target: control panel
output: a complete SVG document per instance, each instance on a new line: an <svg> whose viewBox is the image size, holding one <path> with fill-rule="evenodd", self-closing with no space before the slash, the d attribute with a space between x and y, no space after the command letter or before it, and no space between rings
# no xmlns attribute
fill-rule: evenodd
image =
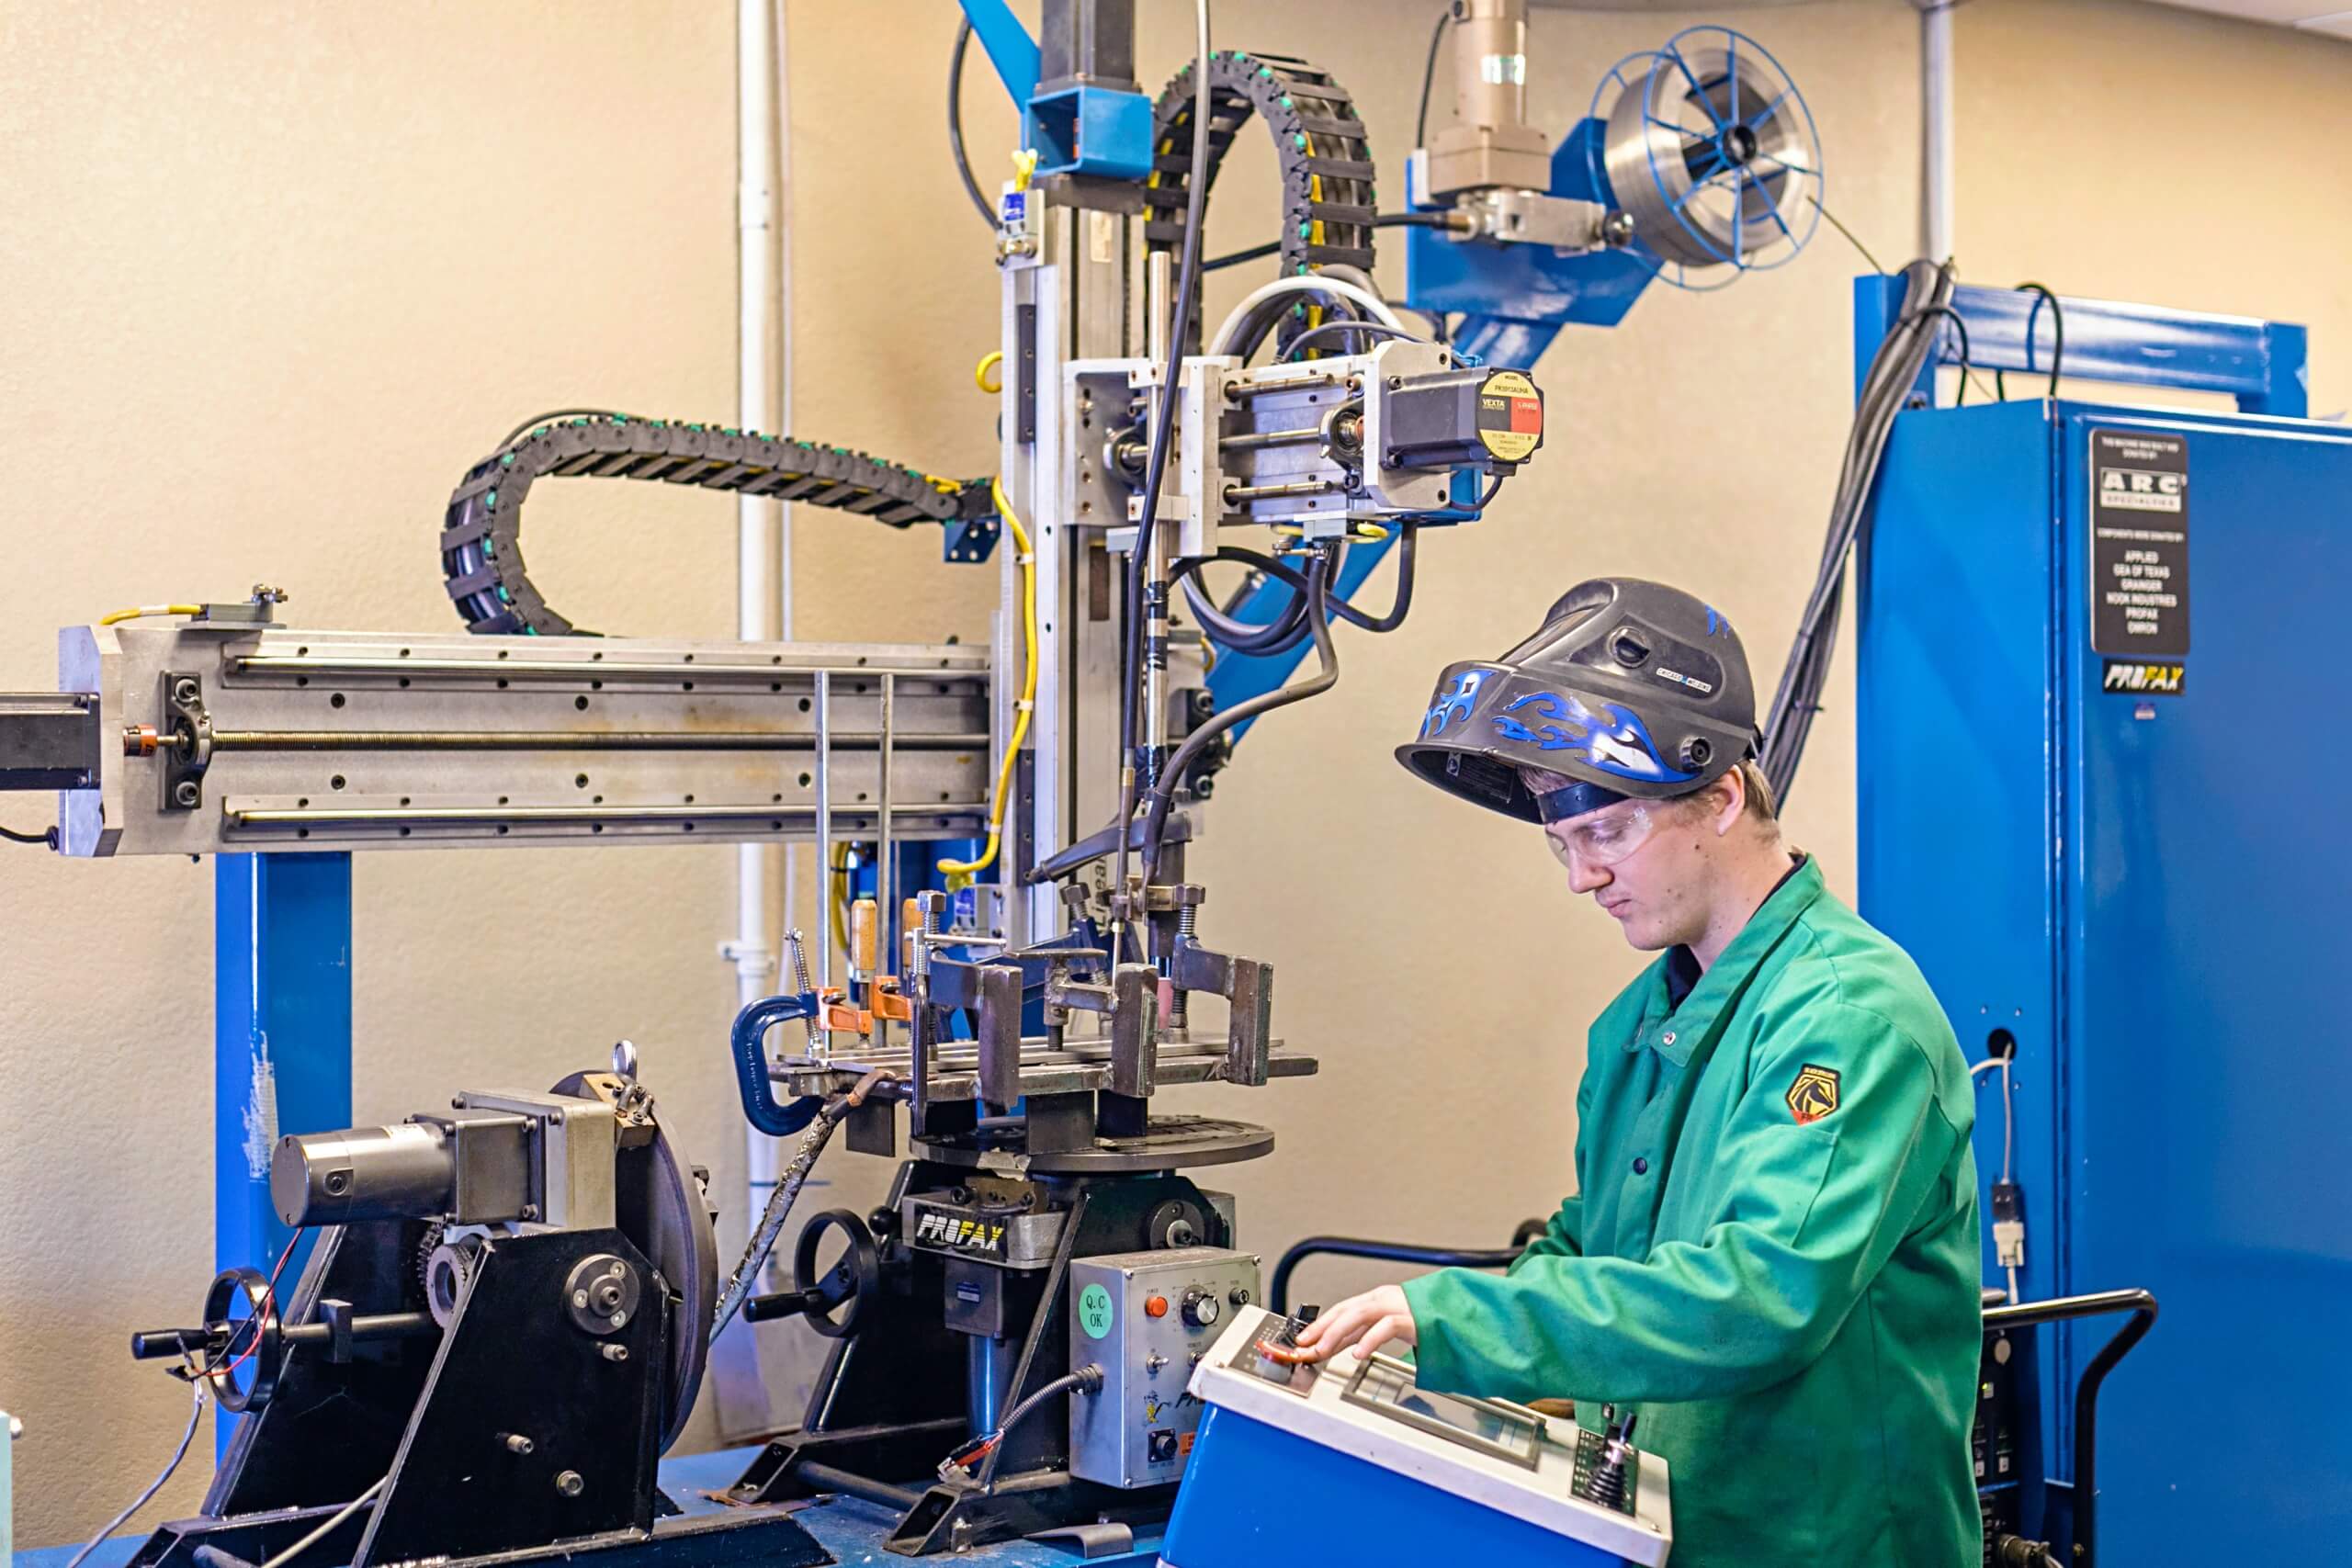
<svg viewBox="0 0 2352 1568"><path fill-rule="evenodd" d="M1187 1383L1227 1322L1257 1299L1261 1266L1257 1256L1220 1248L1193 1247L1109 1255L1073 1260L1069 1279L1070 1365L1101 1364L1106 1377L1100 1392L1070 1399L1070 1472L1080 1479L1128 1489L1177 1481L1193 1449L1200 1408Z"/></svg>
<svg viewBox="0 0 2352 1568"><path fill-rule="evenodd" d="M1195 1568L1234 1568L1271 1562L1539 1561L1558 1564L1664 1564L1671 1551L1670 1481L1665 1461L1634 1447L1639 1414L1603 1410L1604 1430L1594 1432L1510 1402L1419 1388L1411 1364L1385 1355L1344 1350L1320 1365L1303 1361L1295 1347L1301 1322L1252 1307L1239 1313L1194 1373L1191 1387L1201 1402L1199 1434L1165 1544L1165 1558Z"/></svg>

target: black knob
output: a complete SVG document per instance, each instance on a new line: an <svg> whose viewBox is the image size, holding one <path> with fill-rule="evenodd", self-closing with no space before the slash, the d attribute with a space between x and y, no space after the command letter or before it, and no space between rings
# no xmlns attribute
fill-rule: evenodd
<svg viewBox="0 0 2352 1568"><path fill-rule="evenodd" d="M1182 1313L1186 1323L1194 1328L1204 1328L1215 1325L1221 1314L1221 1305L1216 1294L1198 1286L1187 1290L1182 1297Z"/></svg>

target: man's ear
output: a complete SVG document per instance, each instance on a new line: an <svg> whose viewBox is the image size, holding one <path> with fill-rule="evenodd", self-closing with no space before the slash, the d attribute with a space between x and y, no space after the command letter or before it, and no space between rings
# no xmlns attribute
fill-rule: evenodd
<svg viewBox="0 0 2352 1568"><path fill-rule="evenodd" d="M1735 767L1707 786L1699 797L1717 838L1727 837L1744 817L1747 807L1746 782L1741 769Z"/></svg>

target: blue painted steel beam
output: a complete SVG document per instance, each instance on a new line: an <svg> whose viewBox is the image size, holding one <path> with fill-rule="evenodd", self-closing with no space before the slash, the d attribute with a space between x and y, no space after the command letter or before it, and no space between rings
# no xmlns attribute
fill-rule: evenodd
<svg viewBox="0 0 2352 1568"><path fill-rule="evenodd" d="M352 1120L351 862L348 852L220 855L216 860L215 907L215 1250L218 1268L249 1266L266 1270L295 1233L276 1213L268 1190L270 1156L280 1134L345 1128ZM288 1295L304 1259L289 1256L278 1289ZM223 1452L235 1424L224 1417L216 1433Z"/></svg>
<svg viewBox="0 0 2352 1568"><path fill-rule="evenodd" d="M1039 84L1041 65L1040 50L1005 0L960 0L963 11L972 24L976 35L1015 107L1025 113Z"/></svg>
<svg viewBox="0 0 2352 1568"><path fill-rule="evenodd" d="M2308 415L2307 332L2300 324L2062 296L2056 314L2037 292L1962 285L1954 289L1951 302L1966 326L1967 363L1975 369L2048 375L2056 344L2054 315L2063 315L2064 338L2062 373L2098 381L2229 394L2244 412L2298 417ZM1875 347L1900 310L1904 289L1898 278L1872 276L1855 280L1857 386ZM1956 366L1962 362L1962 334L1947 326L1938 348L1940 364ZM1922 386L1933 401L1932 370L1923 377Z"/></svg>

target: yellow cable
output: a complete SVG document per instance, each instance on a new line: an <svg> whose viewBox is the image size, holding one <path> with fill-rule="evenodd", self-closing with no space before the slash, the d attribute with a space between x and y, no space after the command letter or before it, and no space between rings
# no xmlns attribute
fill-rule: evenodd
<svg viewBox="0 0 2352 1568"><path fill-rule="evenodd" d="M1040 156L1039 152L1032 148L1014 152L1012 155L1014 168L1014 187L1018 192L1029 190Z"/></svg>
<svg viewBox="0 0 2352 1568"><path fill-rule="evenodd" d="M1028 729L1037 678L1038 645L1035 560L1028 535L1009 502L999 478L991 480L990 496L1014 543L1023 581L1022 593L1024 672L1022 693L1016 705L1012 732L1002 757L993 795L988 841L983 854L970 862L941 861L937 867L952 876L969 876L990 866L998 858L1012 773Z"/></svg>
<svg viewBox="0 0 2352 1568"><path fill-rule="evenodd" d="M1004 356L1001 351L993 351L982 357L975 367L974 377L976 384L981 392L993 395L1002 391L1001 375L993 385L989 380L989 370L1001 367Z"/></svg>
<svg viewBox="0 0 2352 1568"><path fill-rule="evenodd" d="M193 615L201 613L202 606L196 604L173 604L138 606L118 611L103 616L97 624L107 626L136 618L164 615Z"/></svg>

